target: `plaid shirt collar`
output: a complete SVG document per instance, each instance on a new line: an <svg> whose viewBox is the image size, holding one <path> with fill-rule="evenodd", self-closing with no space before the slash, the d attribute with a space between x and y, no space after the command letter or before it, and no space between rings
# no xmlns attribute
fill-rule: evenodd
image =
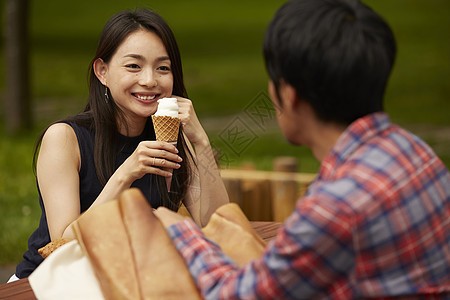
<svg viewBox="0 0 450 300"><path fill-rule="evenodd" d="M358 119L349 125L339 138L335 145L322 162L320 167L318 179L328 179L334 176L335 170L351 156L355 150L372 138L391 126L389 116L383 112L372 113Z"/></svg>

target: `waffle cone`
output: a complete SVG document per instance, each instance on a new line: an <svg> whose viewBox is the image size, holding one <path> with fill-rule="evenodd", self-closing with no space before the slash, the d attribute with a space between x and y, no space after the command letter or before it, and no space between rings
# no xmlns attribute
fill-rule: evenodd
<svg viewBox="0 0 450 300"><path fill-rule="evenodd" d="M181 119L168 116L158 116L152 115L152 119L157 141L175 142L177 141L180 124Z"/></svg>

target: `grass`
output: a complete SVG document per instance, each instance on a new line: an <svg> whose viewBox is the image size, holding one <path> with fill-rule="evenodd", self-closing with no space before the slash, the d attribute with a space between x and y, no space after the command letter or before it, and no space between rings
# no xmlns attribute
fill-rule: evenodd
<svg viewBox="0 0 450 300"><path fill-rule="evenodd" d="M231 0L219 3L203 0L183 1L179 0L129 1L122 0L72 1L41 0L30 1L31 69L33 109L36 121L34 130L15 137L6 136L3 125L0 125L0 264L17 263L26 248L26 240L38 224L40 213L34 175L31 166L34 141L41 129L51 121L78 112L84 105L87 95L87 66L95 50L98 36L105 22L114 13L125 8L151 7L163 16L173 29L181 50L187 88L199 117L206 124L214 118L226 118L217 126L210 126L208 132L214 145L220 150L221 165L234 167L248 161L259 169L270 169L274 156L286 155L299 157L301 172L316 172L318 164L307 149L294 147L287 143L276 128L273 116L268 114L267 127L258 126L246 113L256 101L266 99L267 77L262 59L261 46L265 28L276 10L284 1L243 1ZM450 26L450 3L446 0L365 0L368 4L381 13L392 26L398 42L398 56L386 95L386 109L394 121L416 130L424 124L432 129L450 126L449 78L450 72L450 41L447 37ZM246 130L246 139L239 143L224 135L224 130L239 121ZM450 167L450 147L432 136L426 139L435 149ZM0 69L0 100L5 89L5 69ZM0 109L0 122L5 110ZM3 58L4 49L0 46L0 54Z"/></svg>
<svg viewBox="0 0 450 300"><path fill-rule="evenodd" d="M0 225L0 265L13 262L17 262L20 258L22 253L27 246L27 240L32 231L37 227L40 216L40 211L35 184L35 180L33 172L31 168L32 146L36 135L30 133L22 136L5 138L0 139L0 204L0 210L1 214Z"/></svg>

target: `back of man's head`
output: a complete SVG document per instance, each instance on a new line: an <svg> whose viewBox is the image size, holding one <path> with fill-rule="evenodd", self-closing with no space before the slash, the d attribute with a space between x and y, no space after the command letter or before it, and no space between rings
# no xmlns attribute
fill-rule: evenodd
<svg viewBox="0 0 450 300"><path fill-rule="evenodd" d="M264 54L269 75L278 90L279 80L284 80L295 88L300 99L309 102L320 119L329 122L335 122L348 125L358 118L371 113L383 110L383 97L388 79L395 59L396 45L392 31L384 20L372 10L357 0L292 0L281 7L275 15L267 30L264 42Z"/></svg>

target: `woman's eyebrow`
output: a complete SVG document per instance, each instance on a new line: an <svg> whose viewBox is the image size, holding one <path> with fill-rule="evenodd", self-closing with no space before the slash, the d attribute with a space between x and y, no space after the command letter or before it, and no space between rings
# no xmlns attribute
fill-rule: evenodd
<svg viewBox="0 0 450 300"><path fill-rule="evenodd" d="M155 60L157 61L161 61L170 60L170 57L166 56L163 56L159 57Z"/></svg>
<svg viewBox="0 0 450 300"><path fill-rule="evenodd" d="M128 54L123 57L125 58L134 58L140 60L145 60L145 59L142 55L136 54Z"/></svg>
<svg viewBox="0 0 450 300"><path fill-rule="evenodd" d="M140 60L145 60L144 56L137 54L128 54L123 57L125 58L132 58ZM162 56L157 58L156 57L155 61L161 61L170 60L170 57L168 56Z"/></svg>

